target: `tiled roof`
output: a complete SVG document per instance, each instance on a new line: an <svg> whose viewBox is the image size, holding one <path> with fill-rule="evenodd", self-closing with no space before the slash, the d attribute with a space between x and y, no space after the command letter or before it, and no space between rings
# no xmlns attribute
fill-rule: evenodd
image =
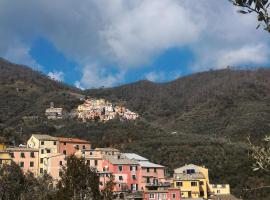
<svg viewBox="0 0 270 200"><path fill-rule="evenodd" d="M138 161L138 162L141 167L152 168L164 168L164 166L157 164L147 161Z"/></svg>
<svg viewBox="0 0 270 200"><path fill-rule="evenodd" d="M174 175L174 178L177 180L192 180L205 179L205 177L202 173L198 172L200 173L187 174L183 173L178 173Z"/></svg>
<svg viewBox="0 0 270 200"><path fill-rule="evenodd" d="M49 136L51 135L47 135L43 134L45 135L41 134L33 134L31 135L39 140L43 140L54 141L58 141L58 138L57 137Z"/></svg>
<svg viewBox="0 0 270 200"><path fill-rule="evenodd" d="M123 155L130 159L133 159L139 161L148 161L148 159L141 156L137 154L133 153L123 153Z"/></svg>
<svg viewBox="0 0 270 200"><path fill-rule="evenodd" d="M118 156L108 155L104 155L103 159L104 158L106 160L108 160L111 164L120 165L138 165L138 163L136 161L129 159L121 157L119 159Z"/></svg>
<svg viewBox="0 0 270 200"><path fill-rule="evenodd" d="M239 199L234 196L229 194L230 195L219 195L211 197L212 200L241 200Z"/></svg>
<svg viewBox="0 0 270 200"><path fill-rule="evenodd" d="M72 138L58 137L58 138L60 142L75 143L85 143L90 144L90 142L89 141L76 138Z"/></svg>
<svg viewBox="0 0 270 200"><path fill-rule="evenodd" d="M32 148L18 147L10 147L5 150L12 151L40 151L38 149Z"/></svg>
<svg viewBox="0 0 270 200"><path fill-rule="evenodd" d="M118 149L107 147L109 148L97 148L94 150L99 151L118 151L119 153L119 150Z"/></svg>

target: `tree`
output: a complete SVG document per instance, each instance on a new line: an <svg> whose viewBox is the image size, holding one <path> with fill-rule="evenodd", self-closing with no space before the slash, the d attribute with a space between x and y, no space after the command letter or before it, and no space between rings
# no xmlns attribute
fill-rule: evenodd
<svg viewBox="0 0 270 200"><path fill-rule="evenodd" d="M228 0L231 2L236 6L241 8L239 11L239 13L246 14L255 13L257 14L257 18L260 23L258 24L257 29L261 26L263 26L264 30L268 31L270 34L270 23L269 8L270 4L269 0Z"/></svg>
<svg viewBox="0 0 270 200"><path fill-rule="evenodd" d="M112 200L114 199L113 192L114 187L116 183L114 182L114 178L112 175L109 180L110 181L107 181L104 188L101 192L102 194L102 198L105 200Z"/></svg>
<svg viewBox="0 0 270 200"><path fill-rule="evenodd" d="M33 199L38 200L51 200L55 198L55 190L53 187L53 180L51 176L47 174L45 174L36 178L35 177L33 173L29 172L25 175L25 179L26 179L24 192L22 196L23 196L23 200Z"/></svg>
<svg viewBox="0 0 270 200"><path fill-rule="evenodd" d="M100 200L101 198L99 187L99 178L95 170L95 169L89 167L86 163L84 158L79 158L74 155L72 155L67 158L67 162L66 166L63 166L62 170L60 175L61 179L58 184L58 189L57 199L83 200L87 199Z"/></svg>
<svg viewBox="0 0 270 200"><path fill-rule="evenodd" d="M250 138L249 141L249 146L251 150L250 157L255 161L254 166L254 171L260 170L264 170L266 172L270 173L270 136L266 136L263 141L263 144L260 146L255 145L251 143Z"/></svg>
<svg viewBox="0 0 270 200"><path fill-rule="evenodd" d="M0 200L17 200L21 199L21 197L24 191L25 181L26 183L25 177L22 171L18 165L14 162L12 160L11 164L5 164L1 167L0 168Z"/></svg>

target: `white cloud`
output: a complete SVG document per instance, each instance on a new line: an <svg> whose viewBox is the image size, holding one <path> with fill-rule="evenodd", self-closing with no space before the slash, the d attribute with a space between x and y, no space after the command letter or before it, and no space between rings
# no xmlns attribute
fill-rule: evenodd
<svg viewBox="0 0 270 200"><path fill-rule="evenodd" d="M245 46L238 49L233 49L228 51L224 51L220 52L218 58L216 66L219 68L223 68L227 66L237 66L245 64L263 64L267 62L269 58L270 54L270 50L267 46L262 44L257 44L259 45L251 46Z"/></svg>
<svg viewBox="0 0 270 200"><path fill-rule="evenodd" d="M49 72L48 75L51 79L59 81L64 81L64 73L61 71L55 71L53 72Z"/></svg>
<svg viewBox="0 0 270 200"><path fill-rule="evenodd" d="M113 86L123 80L124 78L125 73L123 69L121 72L120 72L113 75L112 74L108 74L105 69L101 67L96 64L92 64L90 65L86 65L83 69L83 74L82 78L78 83L77 81L77 86L78 84L82 87L109 87Z"/></svg>
<svg viewBox="0 0 270 200"><path fill-rule="evenodd" d="M74 82L75 87L80 88L78 89L84 90L86 88L82 87L82 86L80 82L81 81L75 81L75 84Z"/></svg>
<svg viewBox="0 0 270 200"><path fill-rule="evenodd" d="M211 68L220 68L224 63L224 56L248 47L253 48L262 43L269 47L269 34L262 30L256 30L257 21L255 16L247 15L241 16L227 0L113 0L91 0L87 1L59 0L53 2L45 0L12 0L0 0L0 36L1 40L0 47L0 56L11 58L15 61L33 66L37 65L28 53L23 57L17 56L18 52L9 49L17 49L14 45L15 41L21 41L28 52L33 40L38 37L44 37L51 41L59 51L69 58L77 62L81 66L81 70L84 74L80 82L86 87L115 84L124 80L123 72L116 75L108 74L106 68L94 69L95 78L90 72L93 68L92 63L99 63L99 66L118 66L120 71L142 66L149 63L158 55L171 48L187 47L193 51L195 58L191 67L195 71ZM261 59L253 59L251 63L256 64L261 64L268 61ZM244 58L233 63L239 64L246 63L246 60ZM85 78L91 76L91 80Z"/></svg>

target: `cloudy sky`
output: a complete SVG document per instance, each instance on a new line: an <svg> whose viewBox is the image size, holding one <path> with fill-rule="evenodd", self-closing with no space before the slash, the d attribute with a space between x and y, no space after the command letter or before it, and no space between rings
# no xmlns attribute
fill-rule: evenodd
<svg viewBox="0 0 270 200"><path fill-rule="evenodd" d="M249 66L270 66L270 35L262 30L256 30L257 23L255 17L251 15L247 16L238 14L233 6L226 0L87 0L83 1L73 0L59 0L55 1L41 0L0 0L0 56L18 64L24 64L48 74L52 78L66 82L77 87L88 88L104 86L109 87L144 79L159 82L169 81L178 77L204 70L225 68L229 65L238 67Z"/></svg>

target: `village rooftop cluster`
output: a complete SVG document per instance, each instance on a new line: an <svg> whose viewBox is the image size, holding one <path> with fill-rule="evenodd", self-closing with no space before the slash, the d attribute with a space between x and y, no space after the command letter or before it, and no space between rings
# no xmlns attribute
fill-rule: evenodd
<svg viewBox="0 0 270 200"><path fill-rule="evenodd" d="M104 99L95 99L91 98L93 99L88 99L84 100L84 103L78 106L76 110L76 117L84 122L89 121L106 121L114 119L118 116L120 119L129 120L135 120L140 116L136 113L131 111L125 107L124 106L120 106L114 105L108 101ZM64 115L63 110L63 108L55 108L53 103L51 103L51 106L45 110L45 115L46 115L48 119L62 119Z"/></svg>
<svg viewBox="0 0 270 200"><path fill-rule="evenodd" d="M66 165L66 157L73 154L78 157L83 157L89 167L94 167L99 175L100 187L101 191L110 177L114 177L115 184L113 191L120 198L152 200L169 200L192 199L225 199L236 199L230 193L230 186L227 184L211 184L209 179L208 169L202 166L198 166L191 164L185 165L175 169L172 177L168 177L166 167L159 164L153 163L146 158L134 153L121 153L118 149L110 148L98 148L92 149L89 141L76 138L53 137L49 135L33 134L28 140L26 145L20 145L20 147L7 147L3 144L0 144L0 166L5 163L9 164L12 160L17 163L24 172L30 171L36 176L41 176L45 173L50 174L56 183L59 181L62 167Z"/></svg>

